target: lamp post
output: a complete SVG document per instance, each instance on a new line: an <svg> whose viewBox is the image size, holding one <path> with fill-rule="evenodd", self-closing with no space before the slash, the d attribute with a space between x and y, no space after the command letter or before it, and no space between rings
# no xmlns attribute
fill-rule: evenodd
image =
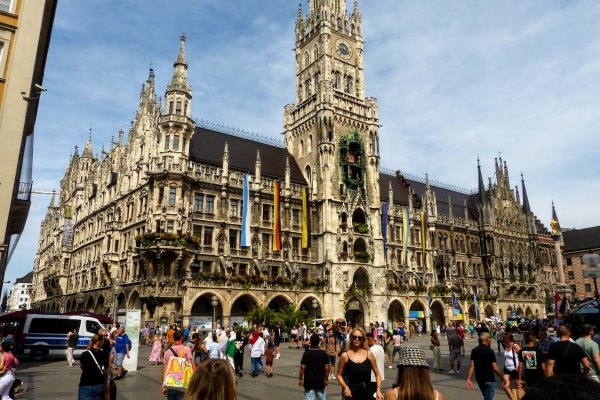
<svg viewBox="0 0 600 400"><path fill-rule="evenodd" d="M319 306L318 301L315 299L313 299L312 302L312 306L314 309L315 321L317 318L317 309Z"/></svg>
<svg viewBox="0 0 600 400"><path fill-rule="evenodd" d="M118 294L122 293L123 289L121 285L123 282L122 278L117 277L113 279L114 300L113 305L113 324L115 324L115 321L117 317L117 298Z"/></svg>
<svg viewBox="0 0 600 400"><path fill-rule="evenodd" d="M213 330L216 329L216 307L219 303L218 299L214 294L211 298L211 304L213 307Z"/></svg>

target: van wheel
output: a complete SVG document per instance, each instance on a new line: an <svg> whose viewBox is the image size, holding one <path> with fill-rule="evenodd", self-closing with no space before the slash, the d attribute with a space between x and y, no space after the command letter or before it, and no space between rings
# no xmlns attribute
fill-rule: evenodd
<svg viewBox="0 0 600 400"><path fill-rule="evenodd" d="M30 358L36 361L41 361L45 359L47 355L47 350L42 347L36 347L31 350L29 354Z"/></svg>

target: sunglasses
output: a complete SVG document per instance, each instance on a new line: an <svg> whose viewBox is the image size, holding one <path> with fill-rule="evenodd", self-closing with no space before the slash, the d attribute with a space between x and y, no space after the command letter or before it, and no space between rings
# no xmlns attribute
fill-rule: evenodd
<svg viewBox="0 0 600 400"><path fill-rule="evenodd" d="M357 340L361 341L364 340L364 336L360 335L362 336L351 335L353 336L351 336L352 340Z"/></svg>

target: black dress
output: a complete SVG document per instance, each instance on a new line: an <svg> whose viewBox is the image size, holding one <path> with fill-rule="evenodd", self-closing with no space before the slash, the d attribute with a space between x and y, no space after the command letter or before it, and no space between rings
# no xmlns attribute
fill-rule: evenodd
<svg viewBox="0 0 600 400"><path fill-rule="evenodd" d="M363 362L359 363L353 362L348 354L348 360L345 366L345 371L348 377L348 385L352 395L351 400L373 400L375 392L372 390L371 381L371 371L372 367L368 355L368 350L367 353L367 357Z"/></svg>

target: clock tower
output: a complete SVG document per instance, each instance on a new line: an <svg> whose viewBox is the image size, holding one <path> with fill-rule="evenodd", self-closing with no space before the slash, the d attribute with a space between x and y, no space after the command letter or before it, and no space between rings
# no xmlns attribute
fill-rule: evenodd
<svg viewBox="0 0 600 400"><path fill-rule="evenodd" d="M318 251L318 262L338 264L350 273L360 265L356 254L361 253L360 262L365 269L384 267L380 209L378 132L379 126L377 99L365 96L362 27L362 20L357 0L350 14L346 8L346 0L310 0L308 15L304 16L300 4L295 29L296 82L296 103L286 105L284 111L284 138L287 149L295 158L309 184L313 209L313 245L311 252ZM361 224L360 232L353 228L353 224Z"/></svg>

